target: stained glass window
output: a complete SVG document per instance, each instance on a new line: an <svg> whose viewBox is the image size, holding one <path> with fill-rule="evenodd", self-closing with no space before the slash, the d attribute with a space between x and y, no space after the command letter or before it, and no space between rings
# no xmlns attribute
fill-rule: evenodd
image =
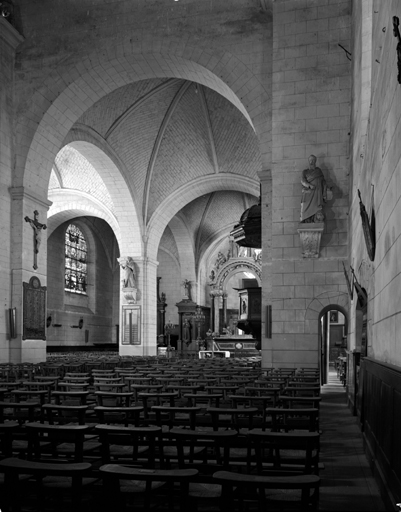
<svg viewBox="0 0 401 512"><path fill-rule="evenodd" d="M82 294L86 294L87 280L87 245L84 236L78 227L70 223L65 233L65 290L75 293Z"/></svg>

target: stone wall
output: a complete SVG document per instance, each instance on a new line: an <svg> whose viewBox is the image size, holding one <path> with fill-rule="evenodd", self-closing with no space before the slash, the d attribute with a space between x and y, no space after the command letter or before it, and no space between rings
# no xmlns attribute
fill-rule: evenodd
<svg viewBox="0 0 401 512"><path fill-rule="evenodd" d="M347 257L348 186L350 169L349 152L351 83L350 62L340 44L346 49L350 48L351 26L351 2L341 0L328 2L282 1L274 2L272 125L272 168L273 190L272 233L272 280L273 338L265 343L265 361L274 366L315 366L319 364L319 312L328 305L346 305L348 300L341 262ZM302 259L298 230L301 194L301 171L307 167L309 154L316 155L329 187L333 189L333 199L327 203L324 210L326 217L318 259Z"/></svg>
<svg viewBox="0 0 401 512"><path fill-rule="evenodd" d="M386 2L376 1L370 2L355 2L353 17L355 21L360 20L361 25L355 33L353 49L354 106L353 113L353 146L361 148L353 154L353 174L352 201L350 220L351 243L350 252L350 262L354 267L358 281L366 289L368 296L368 340L367 355L381 362L401 366L401 353L399 346L401 327L401 307L400 294L401 278L400 265L401 243L401 143L401 86L397 80L398 71L396 49L398 41L393 34L392 16L401 17L401 10L399 2L392 0ZM376 221L376 251L374 261L370 260L366 249L359 212L358 188L369 216L374 210ZM351 305L353 329L355 329L355 314L356 302L355 298ZM364 123L366 134L361 131L361 117L368 117L370 122ZM352 339L353 347L359 343L354 334ZM364 145L359 144L364 135Z"/></svg>

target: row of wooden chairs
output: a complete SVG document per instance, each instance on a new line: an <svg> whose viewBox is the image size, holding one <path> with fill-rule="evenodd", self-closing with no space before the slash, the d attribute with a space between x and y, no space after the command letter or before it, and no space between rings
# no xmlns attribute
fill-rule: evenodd
<svg viewBox="0 0 401 512"><path fill-rule="evenodd" d="M270 402L256 399L266 392L262 385L248 386L263 389L263 391L245 390L247 381L241 382L244 393L251 400L241 402L240 395L227 393L217 406L207 400L215 389L173 389L186 384L165 381L156 393L170 393L171 402L167 406L162 400L158 406L151 401L156 396L148 396L147 419L144 405L133 405L137 412L127 421L128 404L112 407L96 405L95 423L90 424L86 417L87 405L80 406L85 413L78 425L57 425L57 413L67 406L61 404L64 395L58 386L64 379L57 379L57 391L52 390L51 398L55 403L15 402L17 411L25 406L34 415L17 422L2 433L2 447L11 446L9 438L24 431L27 446L18 452L4 450L0 468L9 483L3 504L5 510L22 494L14 491L25 482L24 474L34 477L39 486L37 492L40 497L49 484L47 479L68 475L74 483L73 499L74 507L79 507L87 484L94 488L107 490L98 503L108 510L133 489L145 497L143 505L147 509L159 493L163 503L173 506L178 503L183 511L195 507L198 501L205 498L216 500L221 510L228 510L227 506L239 508L256 499L259 507L276 506L279 494L284 493L280 499L283 503L290 497L292 506L295 492L299 493L298 504L301 510L317 509L319 486L319 397L313 382L305 379L298 371L287 376L275 376L271 382L285 382L284 387L272 384L269 389L278 388L279 407L263 407ZM144 372L155 372L156 376L166 375L167 367L160 373L151 364ZM175 405L175 398L189 398L185 407ZM124 372L115 372L99 378L116 379ZM306 400L317 399L314 403L315 407L305 408ZM210 418L208 425L201 425L198 421L206 416ZM59 469L60 445L64 462ZM0 410L13 407L6 400ZM15 459L15 453L20 453L28 459ZM260 404L265 416L260 424ZM79 439L77 449L72 439ZM67 457L71 452L75 455L72 460ZM80 372L75 372L75 385ZM267 373L261 380L269 381ZM252 405L255 398L258 408ZM138 396L146 391L136 391ZM90 393L84 390L75 393ZM65 428L70 437L65 437ZM40 416L34 416L39 409Z"/></svg>

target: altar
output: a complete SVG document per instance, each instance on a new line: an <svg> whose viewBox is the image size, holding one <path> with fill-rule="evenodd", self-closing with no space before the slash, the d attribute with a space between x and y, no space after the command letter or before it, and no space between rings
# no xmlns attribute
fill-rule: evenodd
<svg viewBox="0 0 401 512"><path fill-rule="evenodd" d="M213 338L214 347L213 347L215 351L229 352L231 357L245 357L259 355L260 351L255 348L255 343L258 341L251 335L224 335Z"/></svg>

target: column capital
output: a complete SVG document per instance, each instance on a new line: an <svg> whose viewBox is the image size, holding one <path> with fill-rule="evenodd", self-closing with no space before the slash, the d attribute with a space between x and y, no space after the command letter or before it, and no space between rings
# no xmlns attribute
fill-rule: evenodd
<svg viewBox="0 0 401 512"><path fill-rule="evenodd" d="M267 169L257 172L260 181L263 181L272 180L272 174L271 169Z"/></svg>
<svg viewBox="0 0 401 512"><path fill-rule="evenodd" d="M9 192L12 200L22 200L27 199L39 205L47 211L53 203L46 198L44 198L29 190L22 186L17 187L9 187Z"/></svg>

